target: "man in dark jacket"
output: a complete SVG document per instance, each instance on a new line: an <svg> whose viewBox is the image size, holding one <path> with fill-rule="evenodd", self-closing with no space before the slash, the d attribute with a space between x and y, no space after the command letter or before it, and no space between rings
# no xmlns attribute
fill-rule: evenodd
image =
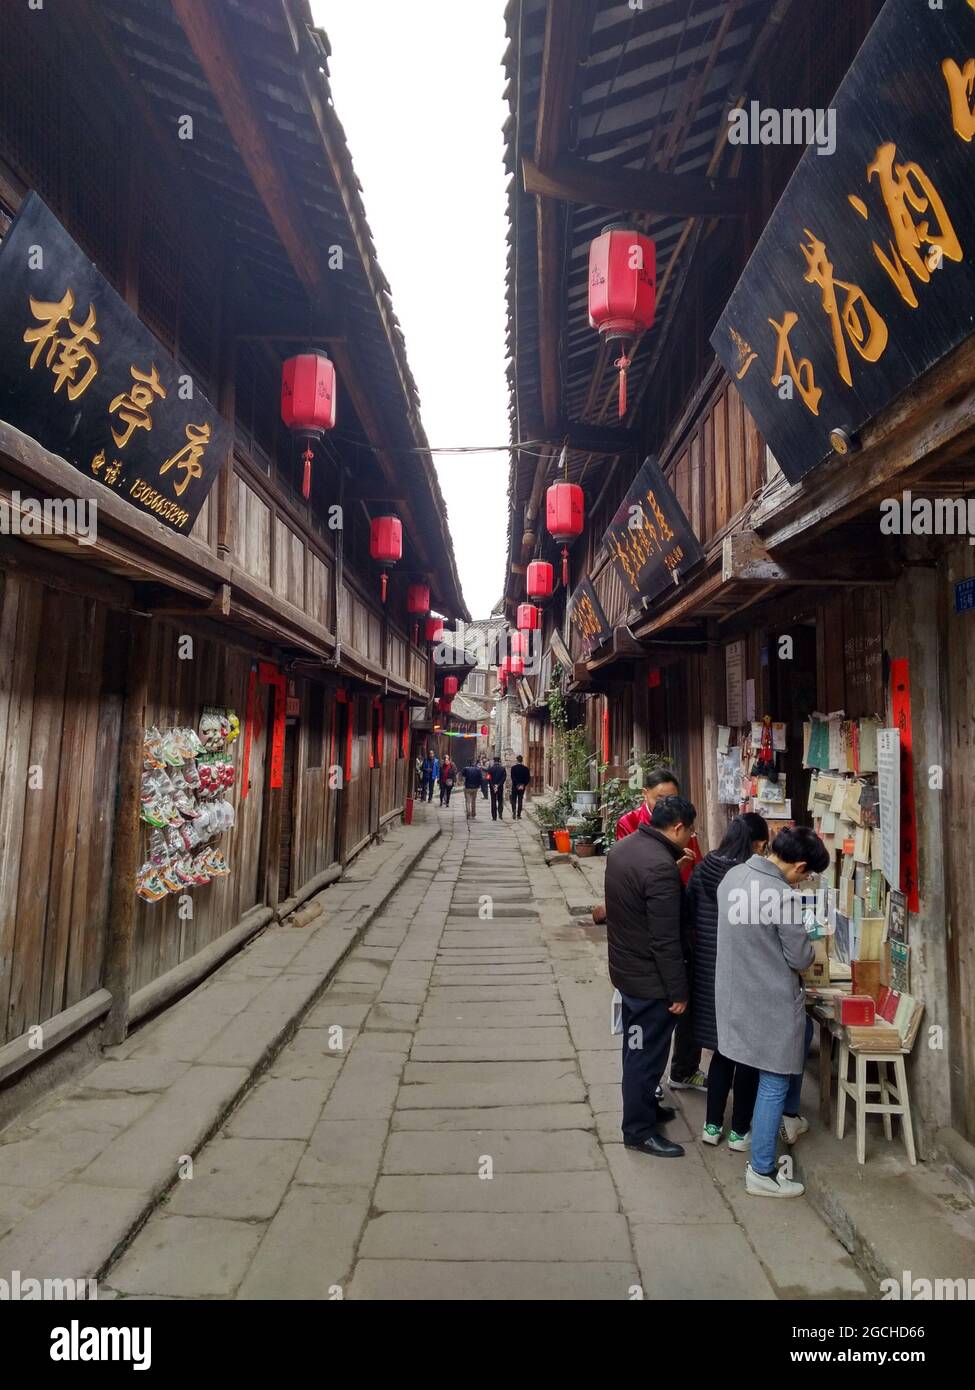
<svg viewBox="0 0 975 1390"><path fill-rule="evenodd" d="M503 818L504 790L507 774L500 758L496 756L490 768L490 783L492 819Z"/></svg>
<svg viewBox="0 0 975 1390"><path fill-rule="evenodd" d="M522 755L517 755L515 764L511 767L511 810L514 818L521 818L523 802L525 791L530 779L529 769L525 766Z"/></svg>
<svg viewBox="0 0 975 1390"><path fill-rule="evenodd" d="M659 1105L655 1096L667 1059L674 1027L688 1005L689 989L685 964L687 928L684 889L678 864L694 831L695 807L687 800L674 794L657 800L649 822L614 846L606 865L607 935L610 979L622 996L623 1048L623 1144L653 1156L682 1157L685 1149L659 1133L658 1125L673 1118L675 1112Z"/></svg>
<svg viewBox="0 0 975 1390"><path fill-rule="evenodd" d="M476 817L477 790L482 786L482 768L472 759L471 763L464 769L463 776L464 780L465 808L466 818L472 819Z"/></svg>

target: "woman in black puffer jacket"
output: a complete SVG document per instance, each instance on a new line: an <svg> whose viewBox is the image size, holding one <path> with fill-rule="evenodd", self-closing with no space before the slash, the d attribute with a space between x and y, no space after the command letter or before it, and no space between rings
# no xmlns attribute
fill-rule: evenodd
<svg viewBox="0 0 975 1390"><path fill-rule="evenodd" d="M731 868L746 861L752 854L765 852L769 837L768 824L759 814L748 813L735 817L717 850L710 852L695 868L687 888L693 936L694 967L691 991L691 1015L694 1040L702 1047L714 1051L708 1072L706 1123L701 1136L705 1143L716 1144L720 1141L728 1095L734 1089L729 1148L745 1152L749 1146L749 1133L758 1082L758 1071L723 1057L718 1048L715 1002L718 912L716 895L720 882Z"/></svg>

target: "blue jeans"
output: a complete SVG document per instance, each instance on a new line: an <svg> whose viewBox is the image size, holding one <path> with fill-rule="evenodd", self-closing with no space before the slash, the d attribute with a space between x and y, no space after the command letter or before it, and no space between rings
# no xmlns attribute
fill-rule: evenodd
<svg viewBox="0 0 975 1390"><path fill-rule="evenodd" d="M803 1073L793 1075L760 1071L758 1089L753 1113L751 1133L751 1166L754 1172L765 1175L773 1175L776 1167L777 1140L783 1114L799 1114ZM807 1015L805 1026L804 1057L808 1053L813 1033L812 1019Z"/></svg>

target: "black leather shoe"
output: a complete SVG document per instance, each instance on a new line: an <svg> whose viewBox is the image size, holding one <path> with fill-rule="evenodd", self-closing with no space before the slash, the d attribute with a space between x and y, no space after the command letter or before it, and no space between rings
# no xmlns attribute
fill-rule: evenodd
<svg viewBox="0 0 975 1390"><path fill-rule="evenodd" d="M682 1146L669 1140L658 1133L651 1133L642 1141L636 1142L624 1141L625 1147L653 1156L673 1158L684 1156L685 1150Z"/></svg>
<svg viewBox="0 0 975 1390"><path fill-rule="evenodd" d="M657 1115L658 1123L666 1123L676 1119L676 1112L673 1108L658 1104L656 1113Z"/></svg>

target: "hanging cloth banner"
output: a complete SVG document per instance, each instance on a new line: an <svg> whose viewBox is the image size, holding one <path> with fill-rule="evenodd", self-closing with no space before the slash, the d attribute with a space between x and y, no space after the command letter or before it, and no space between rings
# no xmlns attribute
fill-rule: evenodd
<svg viewBox="0 0 975 1390"><path fill-rule="evenodd" d="M900 733L900 889L907 896L909 911L919 912L917 839L916 832L916 811L912 749L912 732L910 698L909 665L906 657L892 660L891 673L893 723Z"/></svg>
<svg viewBox="0 0 975 1390"><path fill-rule="evenodd" d="M249 775L251 748L253 736L257 675L256 668L252 665L249 673L245 717L245 737L242 764L240 798L241 803L247 798L249 790Z"/></svg>
<svg viewBox="0 0 975 1390"><path fill-rule="evenodd" d="M274 686L274 706L271 743L270 748L270 789L281 789L283 785L287 697L286 678L273 663L261 661L258 668L259 683Z"/></svg>

